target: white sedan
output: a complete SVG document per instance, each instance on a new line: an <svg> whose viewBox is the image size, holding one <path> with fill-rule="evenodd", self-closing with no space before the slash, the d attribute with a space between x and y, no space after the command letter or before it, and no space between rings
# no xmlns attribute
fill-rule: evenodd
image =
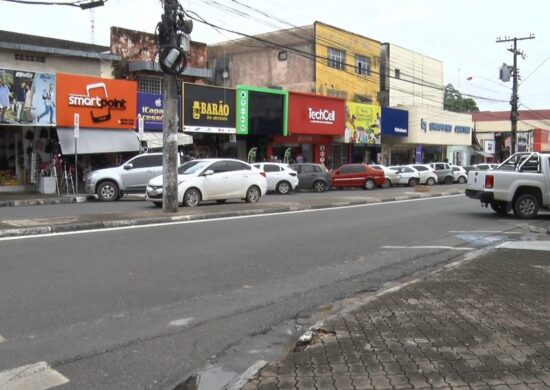
<svg viewBox="0 0 550 390"><path fill-rule="evenodd" d="M256 203L267 191L266 173L240 160L228 159L199 159L187 162L178 167L178 202L188 207L198 206L201 201L212 200L222 203L229 199L242 199L249 203ZM161 175L149 180L146 191L146 199L152 202L157 206L162 206L163 176Z"/></svg>
<svg viewBox="0 0 550 390"><path fill-rule="evenodd" d="M420 184L433 185L438 182L438 178L436 173L430 165L426 164L411 164L407 165L418 171L420 175Z"/></svg>
<svg viewBox="0 0 550 390"><path fill-rule="evenodd" d="M266 173L267 183L267 191L275 191L281 194L288 194L291 190L295 190L299 182L297 172L289 167L288 164L267 162L263 163L257 163L252 165L255 167Z"/></svg>
<svg viewBox="0 0 550 390"><path fill-rule="evenodd" d="M454 182L456 183L457 182L461 184L465 184L467 181L467 177L468 175L466 171L463 167L452 165L452 170L454 178Z"/></svg>
<svg viewBox="0 0 550 390"><path fill-rule="evenodd" d="M399 180L399 184L404 185L412 186L413 187L420 183L420 176L419 172L415 169L409 166L389 166L390 169L395 171L399 174L400 178Z"/></svg>

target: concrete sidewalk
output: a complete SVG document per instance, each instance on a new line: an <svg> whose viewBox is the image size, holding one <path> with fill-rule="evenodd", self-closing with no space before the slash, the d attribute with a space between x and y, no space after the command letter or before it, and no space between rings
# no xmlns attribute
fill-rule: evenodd
<svg viewBox="0 0 550 390"><path fill-rule="evenodd" d="M550 389L550 251L520 251L516 249L496 249L491 252L447 267L419 281L411 281L393 289L365 297L349 309L324 321L306 333L281 360L270 362L254 374L240 379L232 388L253 389L482 389Z"/></svg>
<svg viewBox="0 0 550 390"><path fill-rule="evenodd" d="M128 226L138 226L159 223L166 223L250 215L277 213L302 210L318 209L415 199L446 196L451 195L460 195L464 193L463 189L450 189L442 186L433 188L431 193L412 192L400 193L383 190L378 191L360 192L362 196L352 196L346 191L331 191L327 196L313 197L309 199L295 200L285 197L278 197L270 201L264 198L255 204L249 204L242 202L228 202L222 205L203 205L193 208L180 207L177 213L171 214L164 213L160 208L150 207L142 210L123 213L107 213L44 218L0 220L0 237L9 237L44 234ZM47 204L43 202L74 203L87 201L87 197L61 197L38 198L34 197L35 204ZM20 199L13 199L10 201L29 202L34 200L30 197Z"/></svg>

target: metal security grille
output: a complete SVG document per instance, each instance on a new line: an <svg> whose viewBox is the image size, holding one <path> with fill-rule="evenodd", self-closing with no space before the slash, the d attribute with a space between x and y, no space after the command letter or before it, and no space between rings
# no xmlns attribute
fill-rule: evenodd
<svg viewBox="0 0 550 390"><path fill-rule="evenodd" d="M138 79L138 90L139 92L159 94L163 94L163 81L162 77L156 76L150 76L140 75Z"/></svg>

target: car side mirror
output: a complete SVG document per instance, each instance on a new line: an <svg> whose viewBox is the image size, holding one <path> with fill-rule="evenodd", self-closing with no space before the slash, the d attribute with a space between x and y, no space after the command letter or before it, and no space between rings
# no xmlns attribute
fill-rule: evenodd
<svg viewBox="0 0 550 390"><path fill-rule="evenodd" d="M126 163L123 167L124 170L129 170L133 169L133 164L129 163L127 165Z"/></svg>
<svg viewBox="0 0 550 390"><path fill-rule="evenodd" d="M214 171L212 170L208 170L204 172L200 175L203 176L209 176L214 174Z"/></svg>

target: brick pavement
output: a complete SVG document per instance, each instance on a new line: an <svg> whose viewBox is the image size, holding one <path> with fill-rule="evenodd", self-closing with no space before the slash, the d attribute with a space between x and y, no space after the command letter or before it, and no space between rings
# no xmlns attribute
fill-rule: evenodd
<svg viewBox="0 0 550 390"><path fill-rule="evenodd" d="M541 251L521 252L517 250L499 249L455 267L433 274L419 282L407 286L398 291L384 294L347 313L326 322L314 342L304 346L296 347L281 360L269 363L244 385L243 389L448 389L550 389L550 253Z"/></svg>

